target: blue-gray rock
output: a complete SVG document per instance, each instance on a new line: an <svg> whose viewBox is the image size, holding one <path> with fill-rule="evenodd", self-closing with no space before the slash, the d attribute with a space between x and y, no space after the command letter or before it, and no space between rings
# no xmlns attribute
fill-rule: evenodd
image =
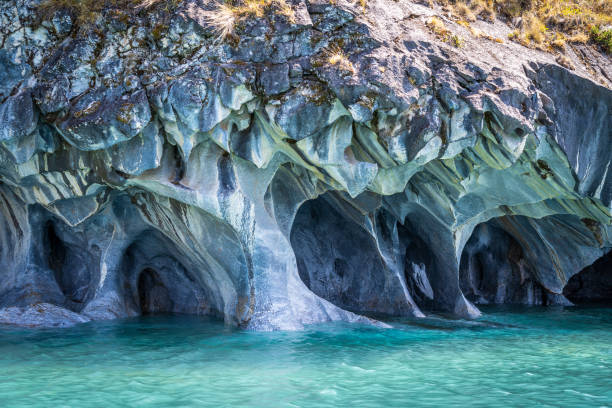
<svg viewBox="0 0 612 408"><path fill-rule="evenodd" d="M144 89L125 95L120 88L99 88L86 93L72 106L66 117L59 120L56 124L57 129L67 142L82 150L95 150L107 148L132 138L142 131L152 118L150 108Z"/></svg>
<svg viewBox="0 0 612 408"><path fill-rule="evenodd" d="M0 106L0 142L5 142L17 140L24 138L36 131L38 116L34 106L30 92L25 91L8 98Z"/></svg>
<svg viewBox="0 0 612 408"><path fill-rule="evenodd" d="M556 64L554 55L481 38L464 38L465 46L457 49L436 37L422 22L440 11L411 1L369 0L365 7L342 1L291 1L292 13L271 7L258 19L243 18L226 38L216 38L208 17L216 2L187 0L170 11L129 14L130 24L104 13L88 27L61 11L39 25L33 7L7 7L0 20L0 323L39 326L59 326L159 312L172 312L218 316L229 324L254 330L299 329L307 324L337 320L386 326L364 315L417 317L439 312L466 318L479 316L478 304L506 303L567 305L608 296L606 271L612 246L612 93L610 80L575 59L573 72ZM465 28L449 21L446 27L455 35L465 35ZM609 57L601 55L588 63L602 65Z"/></svg>

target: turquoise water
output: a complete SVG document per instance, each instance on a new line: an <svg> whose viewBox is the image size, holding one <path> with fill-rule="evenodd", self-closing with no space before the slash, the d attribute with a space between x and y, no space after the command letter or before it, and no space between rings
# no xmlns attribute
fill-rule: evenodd
<svg viewBox="0 0 612 408"><path fill-rule="evenodd" d="M413 321L393 321L393 330L343 324L318 325L301 332L255 333L226 328L222 323L183 316L158 316L109 322L95 322L63 330L0 329L0 407L250 407L395 407L446 406L495 407L590 407L612 406L612 309L598 308L485 309L486 314L477 321L457 321L435 318Z"/></svg>

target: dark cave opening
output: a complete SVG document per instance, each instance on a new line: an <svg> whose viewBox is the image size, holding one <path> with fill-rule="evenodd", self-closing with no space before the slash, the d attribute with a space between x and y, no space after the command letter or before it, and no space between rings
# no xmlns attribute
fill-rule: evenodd
<svg viewBox="0 0 612 408"><path fill-rule="evenodd" d="M391 242L395 239L393 229L394 221L381 209L374 209L372 213L366 214L340 196L327 192L316 199L308 201L301 206L294 219L290 239L296 258L299 276L304 284L315 294L329 301L340 308L361 314L381 316L410 316L415 312L416 306L411 297L406 295L404 280L404 257L395 257ZM409 292L418 285L431 297L431 290L425 276L424 282L415 283L408 287Z"/></svg>
<svg viewBox="0 0 612 408"><path fill-rule="evenodd" d="M45 256L48 267L53 271L55 280L62 293L65 297L68 307L76 311L80 310L87 299L91 278L87 263L82 260L82 253L69 245L60 238L60 232L53 221L48 221L44 227Z"/></svg>
<svg viewBox="0 0 612 408"><path fill-rule="evenodd" d="M49 267L53 270L55 278L63 292L66 293L66 280L63 273L63 268L66 258L67 249L57 234L54 225L52 221L48 221L45 225L44 232L44 238L47 244L47 260Z"/></svg>
<svg viewBox="0 0 612 408"><path fill-rule="evenodd" d="M145 230L128 246L123 254L121 265L122 272L120 276L124 302L131 315L143 315L172 313L194 315L217 315L217 310L211 307L211 296L205 282L195 269L189 267L179 260L180 250L169 240L160 233L152 230Z"/></svg>
<svg viewBox="0 0 612 408"><path fill-rule="evenodd" d="M527 260L524 252L518 241L505 231L497 226L494 220L479 225L475 228L463 251L460 262L460 281L461 289L467 299L476 304L511 304L544 305L549 303L548 293L533 277L533 267Z"/></svg>
<svg viewBox="0 0 612 408"><path fill-rule="evenodd" d="M362 285L372 284L371 271L382 267L373 250L368 234L355 223L347 219L328 201L326 195L302 204L296 215L291 232L291 243L295 253L300 277L306 286L317 295L344 309L365 313L366 306L361 298Z"/></svg>
<svg viewBox="0 0 612 408"><path fill-rule="evenodd" d="M600 258L591 265L571 277L563 291L563 295L568 298L571 302L578 305L583 304L604 304L608 305L612 304L612 249L609 252Z"/></svg>
<svg viewBox="0 0 612 408"><path fill-rule="evenodd" d="M236 188L236 178L232 164L231 159L227 153L223 153L219 158L217 162L217 167L219 176L220 188L220 192L225 195L231 194Z"/></svg>
<svg viewBox="0 0 612 408"><path fill-rule="evenodd" d="M424 241L416 234L412 232L411 226L407 221L406 225L398 224L398 238L405 248L404 255L404 273L408 291L414 300L422 309L430 310L435 309L433 288L431 286L427 273L432 269L437 267L435 258L432 252Z"/></svg>
<svg viewBox="0 0 612 408"><path fill-rule="evenodd" d="M164 285L157 272L150 268L146 268L139 274L137 288L140 310L143 315L158 313L168 313L173 311L174 303L171 298L168 288Z"/></svg>
<svg viewBox="0 0 612 408"><path fill-rule="evenodd" d="M174 184L180 184L184 177L186 169L186 165L185 161L181 152L177 146L173 146L174 171L174 174L171 181Z"/></svg>

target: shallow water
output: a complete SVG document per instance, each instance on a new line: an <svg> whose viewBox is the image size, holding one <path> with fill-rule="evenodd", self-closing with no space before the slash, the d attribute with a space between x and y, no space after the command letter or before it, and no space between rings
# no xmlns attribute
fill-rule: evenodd
<svg viewBox="0 0 612 408"><path fill-rule="evenodd" d="M532 308L528 309L485 309L485 315L477 321L457 321L435 318L393 321L393 330L343 324L318 325L301 332L256 333L229 329L218 322L183 316L158 316L109 322L89 323L68 329L46 330L0 329L0 407L117 407L121 406L174 407L319 407L330 406L353 407L437 406L510 407L520 406L597 407L612 406L612 308Z"/></svg>

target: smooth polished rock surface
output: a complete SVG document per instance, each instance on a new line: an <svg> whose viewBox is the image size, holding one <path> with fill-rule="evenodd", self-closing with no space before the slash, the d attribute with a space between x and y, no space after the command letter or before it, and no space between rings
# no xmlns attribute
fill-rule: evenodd
<svg viewBox="0 0 612 408"><path fill-rule="evenodd" d="M0 311L0 324L15 325L19 326L51 328L52 327L70 327L80 323L84 323L90 321L87 317L58 306L46 303L41 303L22 308L14 307L5 308Z"/></svg>
<svg viewBox="0 0 612 408"><path fill-rule="evenodd" d="M300 329L306 324L339 320L381 324L363 315L421 316L435 311L468 318L480 315L475 303L569 304L562 291L572 277L610 251L612 244L612 97L611 84L578 63L574 72L557 65L552 54L468 36L464 28L447 20L448 29L466 38L463 48L455 48L432 35L425 22L438 11L413 2L368 1L367 10L349 2L290 1L295 19L266 9L264 18L242 21L229 39L219 39L209 17L216 5L206 0L185 0L174 9L106 10L92 24L80 24L62 9L49 18L37 17L35 0L0 1L0 313L13 323L97 320L161 312L216 315L233 325L257 330ZM330 57L340 49L345 61L339 63ZM41 303L48 311L39 315L34 312Z"/></svg>

